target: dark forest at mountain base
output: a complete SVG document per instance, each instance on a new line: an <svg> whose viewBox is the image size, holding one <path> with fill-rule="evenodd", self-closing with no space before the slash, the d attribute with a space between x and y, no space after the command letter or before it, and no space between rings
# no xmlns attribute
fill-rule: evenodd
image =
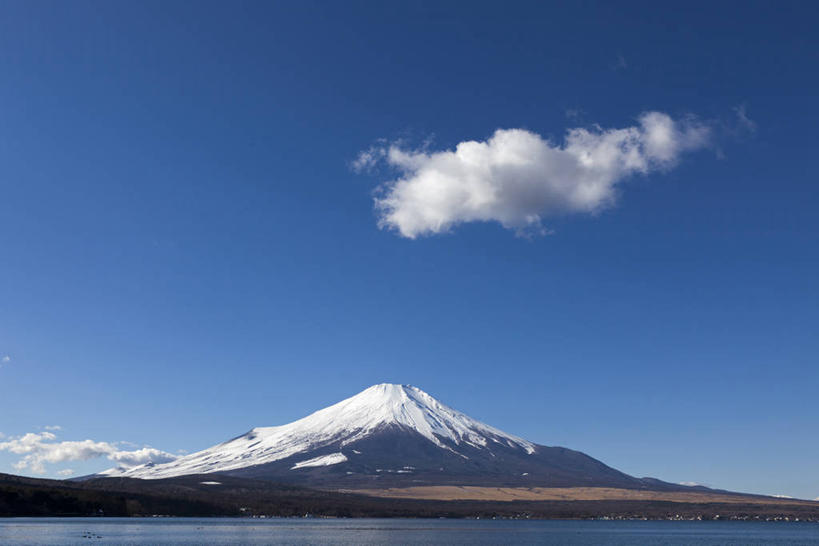
<svg viewBox="0 0 819 546"><path fill-rule="evenodd" d="M44 480L0 474L0 517L29 516L200 516L334 517L432 517L461 518L470 517L493 518L610 518L689 519L776 519L783 518L819 521L819 503L771 501L771 504L747 503L690 503L630 500L536 501L444 501L378 498L275 484L268 482L233 478L221 475L193 476L164 480L100 479L83 482Z"/></svg>

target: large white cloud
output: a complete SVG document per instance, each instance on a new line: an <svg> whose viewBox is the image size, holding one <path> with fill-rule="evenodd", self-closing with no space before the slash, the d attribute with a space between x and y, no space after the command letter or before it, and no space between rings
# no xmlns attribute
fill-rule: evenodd
<svg viewBox="0 0 819 546"><path fill-rule="evenodd" d="M520 233L544 232L543 220L552 215L571 213L591 213L613 204L617 184L629 176L672 168L683 152L706 146L710 132L708 126L693 119L675 120L662 112L646 112L639 117L637 125L620 129L584 128L569 129L563 144L555 144L530 131L519 129L498 129L487 141L463 141L452 151L407 150L400 145L377 146L364 151L352 165L357 170L367 169L381 161L400 171L399 177L382 185L374 202L381 227L395 230L403 236L410 238L446 232L460 223L479 221L495 221Z"/></svg>
<svg viewBox="0 0 819 546"><path fill-rule="evenodd" d="M18 471L28 469L35 473L42 474L46 472L45 463L53 464L71 461L81 461L104 457L116 462L123 466L130 467L152 462L158 463L171 461L177 457L173 454L149 447L129 451L118 448L115 444L90 440L74 441L57 441L57 437L53 432L46 431L37 433L28 433L22 436L9 439L0 443L0 450L23 456L14 466Z"/></svg>

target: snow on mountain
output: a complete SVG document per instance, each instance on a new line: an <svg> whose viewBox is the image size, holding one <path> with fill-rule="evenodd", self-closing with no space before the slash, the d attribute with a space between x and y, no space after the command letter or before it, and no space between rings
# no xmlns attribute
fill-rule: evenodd
<svg viewBox="0 0 819 546"><path fill-rule="evenodd" d="M121 476L155 479L202 473L222 472L269 463L304 453L306 455L331 446L343 447L363 439L387 427L395 427L416 432L437 447L467 459L458 449L462 446L487 451L497 445L520 450L531 455L537 450L534 444L477 421L441 403L420 389L408 385L380 384L373 386L350 398L291 423L280 426L255 428L242 436L199 452L188 455L167 463L143 465L129 469L111 469L102 473L107 476ZM295 462L291 469L332 465L345 462L348 458L336 449L334 453Z"/></svg>
<svg viewBox="0 0 819 546"><path fill-rule="evenodd" d="M338 452L339 453L333 453L329 455L321 456L306 460L298 463L292 466L291 470L302 468L324 466L328 466L344 462L348 460L346 456L342 453Z"/></svg>

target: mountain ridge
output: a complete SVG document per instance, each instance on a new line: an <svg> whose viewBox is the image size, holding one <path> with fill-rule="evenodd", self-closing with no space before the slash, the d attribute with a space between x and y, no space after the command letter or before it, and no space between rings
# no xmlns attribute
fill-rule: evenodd
<svg viewBox="0 0 819 546"><path fill-rule="evenodd" d="M148 464L128 469L110 469L96 476L160 479L196 474L220 473L234 476L329 488L379 488L436 485L485 485L509 487L546 487L601 486L634 489L670 490L685 487L648 478L635 478L610 467L586 454L566 448L538 445L476 420L442 403L416 386L382 383L291 423L272 427L257 427L228 441L163 464Z"/></svg>

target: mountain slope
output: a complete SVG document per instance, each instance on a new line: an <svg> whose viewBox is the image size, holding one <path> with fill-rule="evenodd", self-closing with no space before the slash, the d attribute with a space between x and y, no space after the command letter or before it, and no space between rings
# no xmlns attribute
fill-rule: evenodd
<svg viewBox="0 0 819 546"><path fill-rule="evenodd" d="M654 480L642 480L626 475L582 453L564 448L537 445L477 421L441 403L420 389L405 385L381 384L367 389L357 395L287 425L256 428L232 440L164 464L150 464L130 469L111 469L101 475L154 479L167 478L192 474L221 473L234 476L326 487L393 487L427 485L479 485L545 487L600 486L640 489L665 489L677 487Z"/></svg>

